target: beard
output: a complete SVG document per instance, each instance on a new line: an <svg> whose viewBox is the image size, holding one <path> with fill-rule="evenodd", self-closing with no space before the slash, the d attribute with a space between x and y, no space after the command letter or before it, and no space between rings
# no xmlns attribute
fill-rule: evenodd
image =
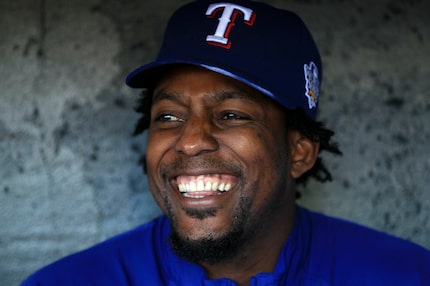
<svg viewBox="0 0 430 286"><path fill-rule="evenodd" d="M220 236L216 236L212 234L208 234L205 238L191 240L189 237L184 237L173 227L170 237L170 242L173 250L178 256L195 263L217 264L231 259L237 256L240 250L253 238L256 231L256 227L247 228L249 215L248 215L252 202L249 200L242 198L239 205L239 209L234 218L234 223L231 229L226 233ZM216 212L210 209L208 210L194 211L190 211L189 215L200 218L204 218L210 216L214 216Z"/></svg>
<svg viewBox="0 0 430 286"><path fill-rule="evenodd" d="M232 223L230 228L224 233L217 233L208 231L203 237L195 239L188 237L186 233L179 231L177 225L177 218L172 209L172 205L168 193L159 189L157 192L161 201L160 205L171 222L172 230L169 238L172 249L178 256L184 259L198 264L203 263L212 265L230 261L234 259L245 259L246 249L250 249L255 242L267 233L267 229L273 219L281 210L285 208L284 202L278 198L284 197L286 189L285 181L278 179L276 185L272 187L276 190L267 198L263 204L254 210L254 194L259 191L259 184L256 179L246 190L241 190L242 195L240 196L238 204L231 218ZM191 161L186 161L178 160L161 168L164 170L163 177L169 178L174 171L188 168L192 169L201 166L217 167L222 170L228 170L239 177L243 177L243 171L240 165L234 162L221 161L215 157L211 160ZM206 209L186 209L185 211L188 216L196 219L203 220L209 217L216 217L218 209L214 208ZM279 173L287 173L280 169Z"/></svg>

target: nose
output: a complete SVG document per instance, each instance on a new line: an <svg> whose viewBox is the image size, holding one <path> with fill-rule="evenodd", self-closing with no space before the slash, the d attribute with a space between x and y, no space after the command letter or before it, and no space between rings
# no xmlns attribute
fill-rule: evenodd
<svg viewBox="0 0 430 286"><path fill-rule="evenodd" d="M187 119L187 121L183 124L182 131L175 145L176 152L189 156L196 156L204 153L216 151L219 147L219 144L215 137L214 137L212 124L208 121L196 116L194 116Z"/></svg>

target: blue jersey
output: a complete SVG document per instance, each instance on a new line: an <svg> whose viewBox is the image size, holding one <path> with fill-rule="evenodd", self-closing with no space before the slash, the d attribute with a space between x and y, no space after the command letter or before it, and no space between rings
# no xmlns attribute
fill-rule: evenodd
<svg viewBox="0 0 430 286"><path fill-rule="evenodd" d="M273 273L260 273L251 279L250 285L360 285L430 285L430 252L419 246L401 239L345 221L329 217L298 207L294 226L283 248ZM127 285L187 285L228 286L237 284L228 279L207 279L205 272L199 265L184 260L173 253L169 244L170 224L167 218L162 216L144 225L115 237L88 249L64 258L38 271L23 282L23 286L41 285L45 286L92 285L114 286Z"/></svg>

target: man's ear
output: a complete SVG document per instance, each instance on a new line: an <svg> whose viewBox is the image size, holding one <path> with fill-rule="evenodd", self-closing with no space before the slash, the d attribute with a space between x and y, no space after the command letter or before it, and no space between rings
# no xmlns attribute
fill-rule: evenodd
<svg viewBox="0 0 430 286"><path fill-rule="evenodd" d="M289 139L291 154L291 174L294 179L298 178L313 167L317 159L320 145L319 142L315 142L304 136L299 132L294 130L290 130L288 136L289 134Z"/></svg>

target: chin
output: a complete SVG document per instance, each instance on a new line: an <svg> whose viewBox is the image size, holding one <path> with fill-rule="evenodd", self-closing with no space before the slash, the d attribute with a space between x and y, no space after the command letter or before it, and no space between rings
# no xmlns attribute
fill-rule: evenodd
<svg viewBox="0 0 430 286"><path fill-rule="evenodd" d="M188 217L183 220L185 228L180 227L179 222L175 218L173 221L173 227L170 239L172 248L179 257L198 263L217 264L235 257L242 248L255 237L255 232L257 228L249 219L249 211L252 201L242 200L237 211L229 216L222 216L222 210L211 209L186 211Z"/></svg>
<svg viewBox="0 0 430 286"><path fill-rule="evenodd" d="M246 243L247 237L243 228L237 227L222 235L217 235L216 237L212 234L201 235L196 238L192 238L180 234L174 230L171 232L170 241L173 251L179 256L187 260L197 263L217 264L228 260L236 256L242 246Z"/></svg>

